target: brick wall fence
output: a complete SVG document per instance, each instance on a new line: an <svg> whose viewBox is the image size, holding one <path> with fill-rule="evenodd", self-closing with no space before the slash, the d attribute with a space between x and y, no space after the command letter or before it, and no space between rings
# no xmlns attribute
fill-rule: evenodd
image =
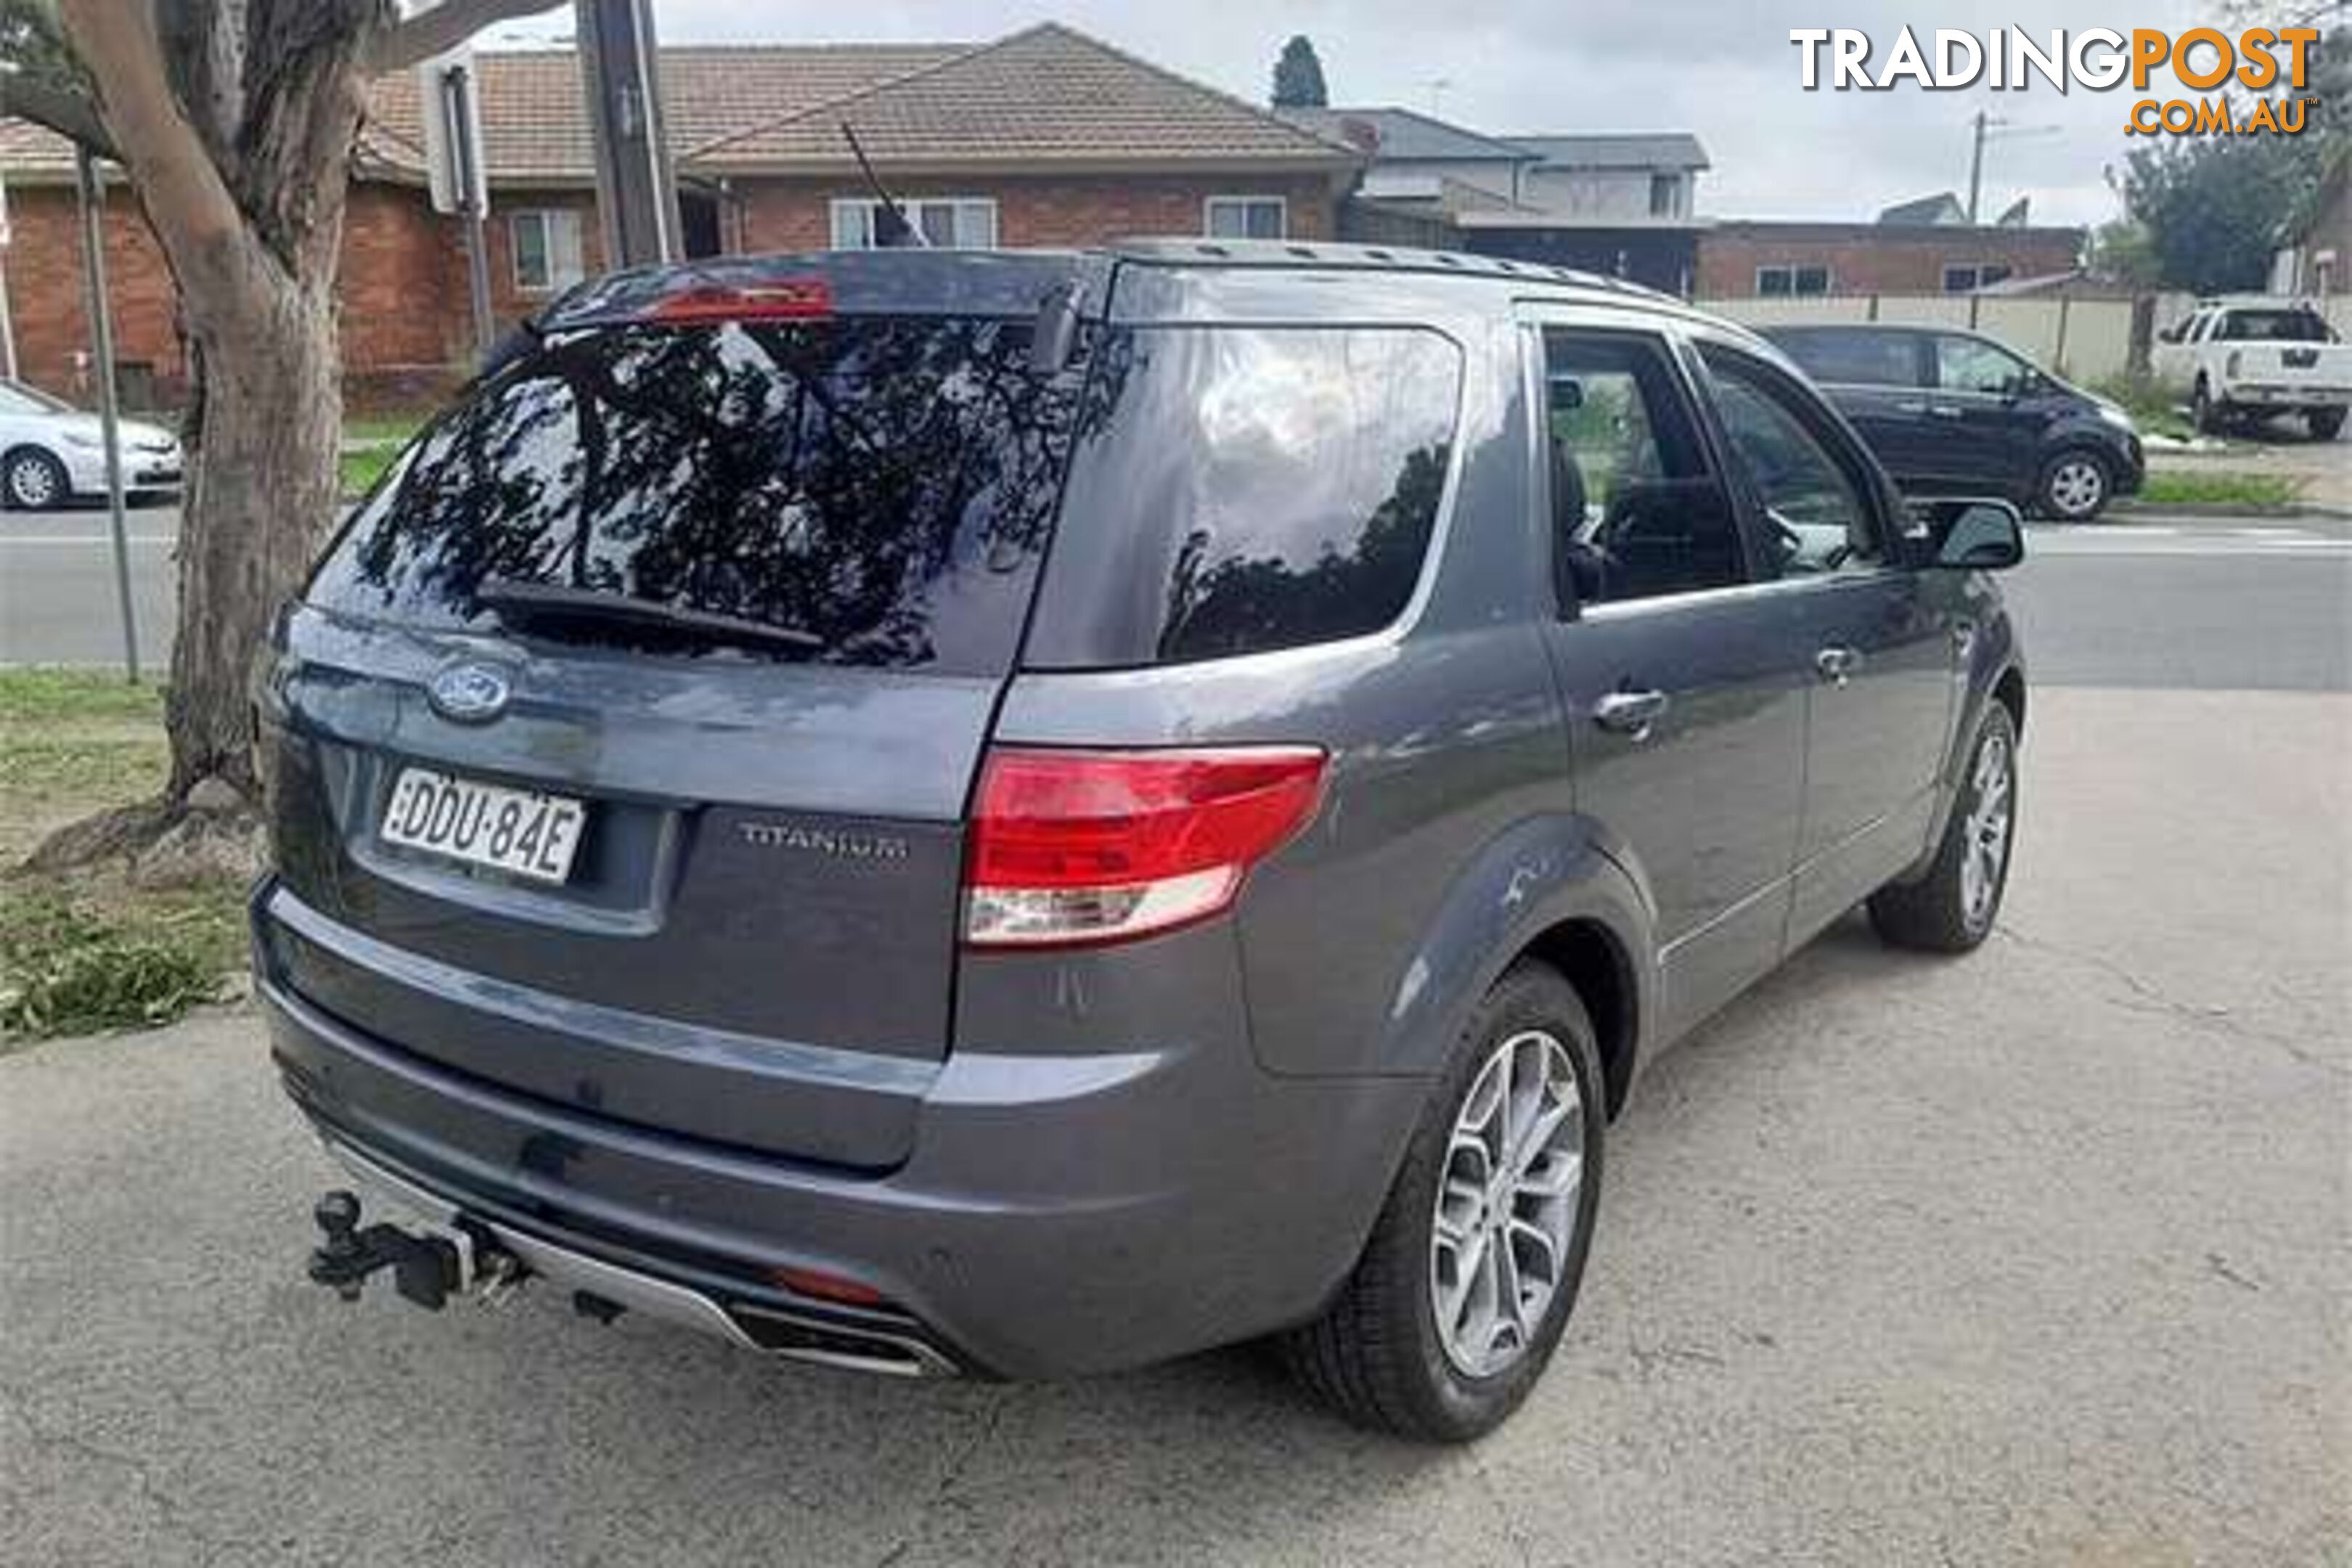
<svg viewBox="0 0 2352 1568"><path fill-rule="evenodd" d="M1830 295L1942 293L1947 266L2001 265L2018 279L2064 272L2077 266L2084 236L2077 229L1724 222L1700 231L1694 293L1700 299L1748 297L1759 293L1759 270L1765 268L1827 267Z"/></svg>

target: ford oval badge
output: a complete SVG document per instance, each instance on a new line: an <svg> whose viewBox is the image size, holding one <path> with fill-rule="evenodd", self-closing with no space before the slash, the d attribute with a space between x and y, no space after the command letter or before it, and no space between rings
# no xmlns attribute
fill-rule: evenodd
<svg viewBox="0 0 2352 1568"><path fill-rule="evenodd" d="M494 666L477 662L461 662L443 668L431 679L426 693L432 708L444 717L458 723L482 723L496 718L504 711L511 693L511 681L506 673Z"/></svg>

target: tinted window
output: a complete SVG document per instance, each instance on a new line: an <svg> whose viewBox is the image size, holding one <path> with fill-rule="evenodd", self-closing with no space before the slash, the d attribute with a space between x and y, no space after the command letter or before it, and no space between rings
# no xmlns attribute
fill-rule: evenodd
<svg viewBox="0 0 2352 1568"><path fill-rule="evenodd" d="M2218 337L2226 341L2279 341L2306 342L2326 342L2333 336L2325 320L2314 311L2288 310L2237 310L2227 312Z"/></svg>
<svg viewBox="0 0 2352 1568"><path fill-rule="evenodd" d="M694 637L593 615L517 621L499 589L518 585L598 594L807 634L798 651L766 639L704 638L704 644L846 663L982 672L1009 665L1045 542L1077 406L1078 374L1043 379L1029 368L1029 324L972 319L860 319L822 322L628 327L564 335L506 371L419 439L364 506L310 586L313 600L348 612L431 623L510 624L515 631L699 651Z"/></svg>
<svg viewBox="0 0 2352 1568"><path fill-rule="evenodd" d="M1917 338L1906 332L1856 331L1799 331L1775 336L1780 346L1816 381L1834 384L1878 384L1910 387L1918 385Z"/></svg>
<svg viewBox="0 0 2352 1568"><path fill-rule="evenodd" d="M1826 413L1804 392L1746 356L1710 347L1705 349L1724 436L1763 513L1769 560L1781 574L1815 574L1876 563L1881 555L1863 482L1840 442L1829 434Z"/></svg>
<svg viewBox="0 0 2352 1568"><path fill-rule="evenodd" d="M1545 334L1550 509L1557 583L1564 604L1619 601L1722 587L1744 581L1745 564L1735 520L1717 484L1708 478L1686 402L1663 342L1638 334L1549 330Z"/></svg>
<svg viewBox="0 0 2352 1568"><path fill-rule="evenodd" d="M1460 353L1447 339L1423 330L1143 328L1109 334L1100 353L1029 661L1043 667L1097 667L1188 661L1335 639L1381 628L1403 610L1419 579L1447 473L1459 395Z"/></svg>
<svg viewBox="0 0 2352 1568"><path fill-rule="evenodd" d="M1977 339L1948 335L1937 338L1937 385L1942 390L2002 395L2013 395L2022 390L2030 379L2030 369L2021 358L2006 350Z"/></svg>

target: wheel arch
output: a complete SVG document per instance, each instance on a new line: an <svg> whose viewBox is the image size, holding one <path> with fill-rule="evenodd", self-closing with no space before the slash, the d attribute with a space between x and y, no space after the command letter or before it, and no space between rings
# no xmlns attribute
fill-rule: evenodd
<svg viewBox="0 0 2352 1568"><path fill-rule="evenodd" d="M1563 814L1525 819L1497 836L1457 875L1416 948L1406 959L1387 1014L1390 1025L1376 1053L1376 1071L1440 1072L1471 1011L1511 964L1529 957L1553 966L1577 989L1599 1035L1612 1115L1622 1107L1643 1058L1643 1037L1656 1016L1650 903L1637 878L1609 853L1595 824Z"/></svg>
<svg viewBox="0 0 2352 1568"><path fill-rule="evenodd" d="M1633 1076L1643 1010L1637 969L1622 936L1601 918L1579 914L1561 921L1538 933L1514 958L1534 959L1561 973L1583 1004L1598 1037L1610 1117L1613 1120L1625 1104Z"/></svg>

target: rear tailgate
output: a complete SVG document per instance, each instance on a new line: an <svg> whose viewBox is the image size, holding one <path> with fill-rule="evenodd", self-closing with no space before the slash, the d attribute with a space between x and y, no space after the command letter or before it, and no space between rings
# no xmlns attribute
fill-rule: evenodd
<svg viewBox="0 0 2352 1568"><path fill-rule="evenodd" d="M917 1101L948 1051L965 801L1018 640L1056 501L1081 368L1030 363L1036 277L1009 293L1023 313L583 328L508 371L419 443L362 510L287 623L269 689L279 881L259 921L265 976L387 1043L488 1082L652 1129L870 1170L905 1158ZM481 785L579 804L577 847L561 880L458 858L466 803ZM420 768L451 781L451 828L433 844L404 843L387 826L403 777ZM518 590L562 591L552 609Z"/></svg>

